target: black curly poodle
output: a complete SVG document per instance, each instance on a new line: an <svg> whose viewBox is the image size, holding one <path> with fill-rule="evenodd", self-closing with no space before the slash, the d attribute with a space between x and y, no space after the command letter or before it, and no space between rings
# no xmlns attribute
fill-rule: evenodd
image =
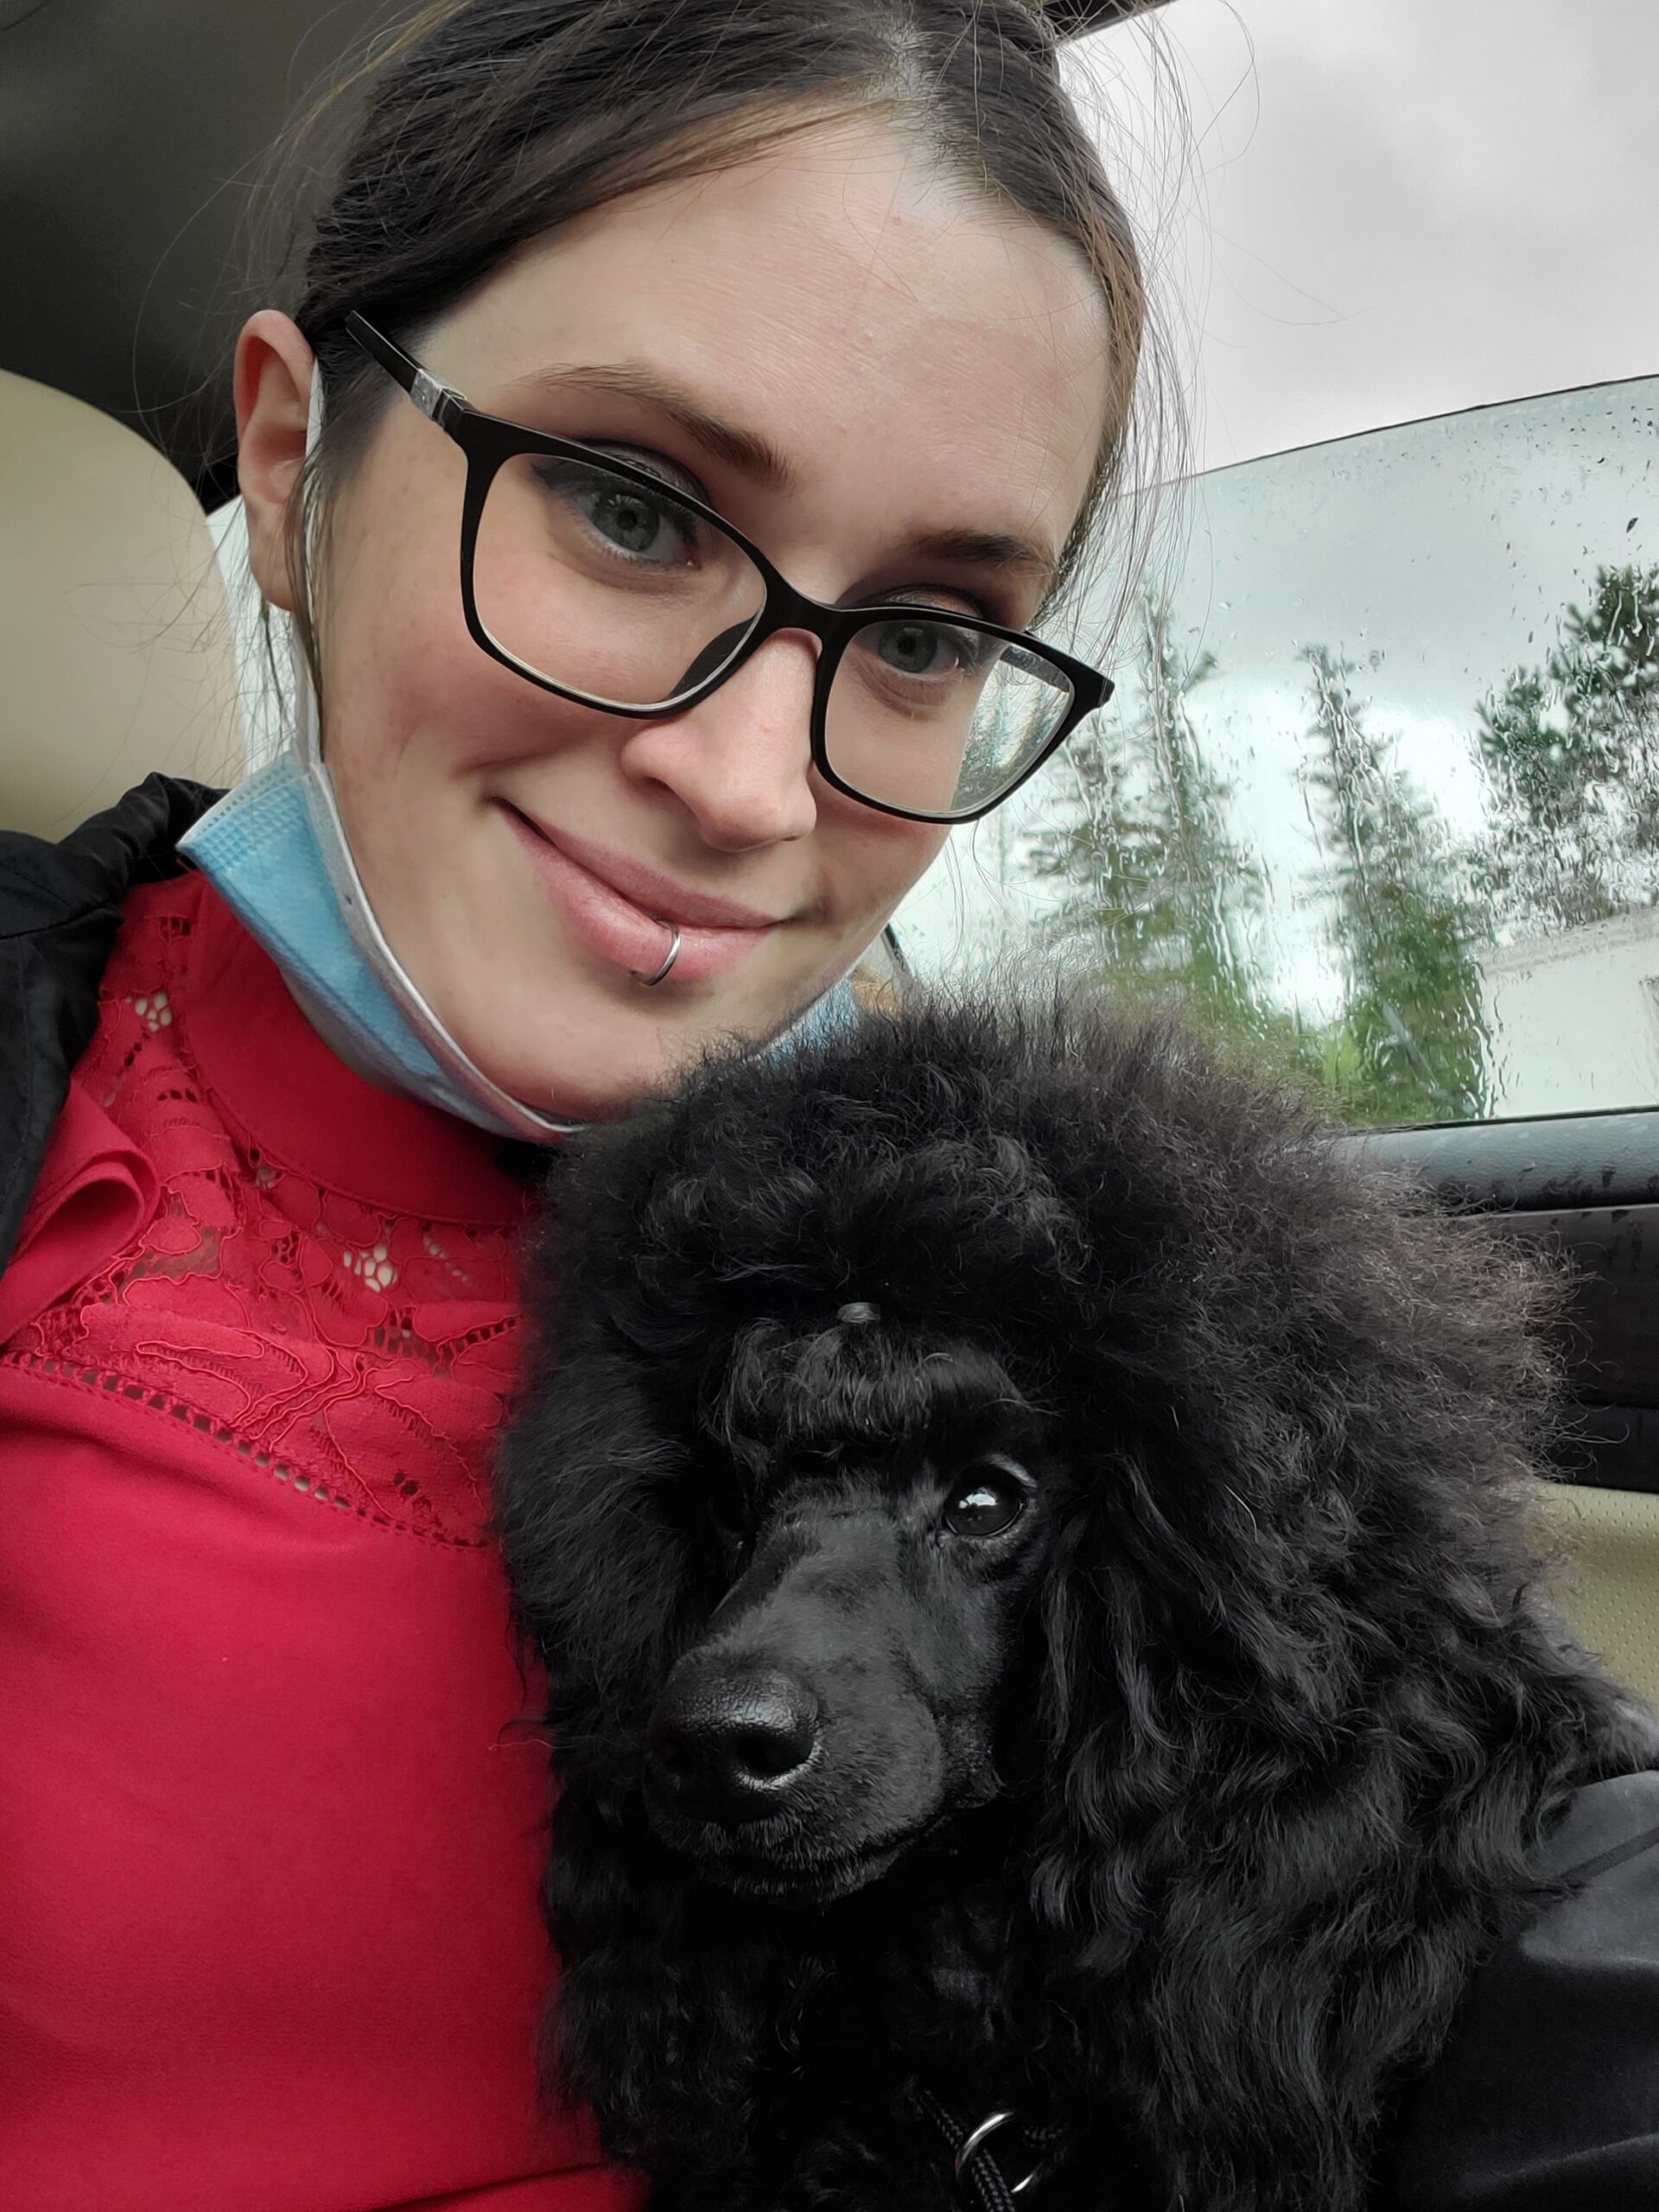
<svg viewBox="0 0 1659 2212"><path fill-rule="evenodd" d="M1315 1119L1165 1024L1062 998L1035 1010L935 1000L772 1063L713 1062L671 1102L574 1145L555 1171L540 1361L504 1456L499 1519L520 1621L545 1659L560 1798L546 1897L565 1973L552 2037L557 2077L595 2107L608 2150L652 2175L656 2212L939 2212L957 2202L950 2148L982 2117L1012 2112L965 2166L969 2201L995 2205L1033 2164L1043 2212L1347 2212L1382 2201L1400 2090L1438 2051L1467 1978L1541 1895L1528 1859L1578 1783L1653 1764L1651 1725L1598 1671L1541 1600L1517 1491L1541 1467L1553 1376L1541 1337L1557 1287L1497 1239L1360 1170Z"/></svg>

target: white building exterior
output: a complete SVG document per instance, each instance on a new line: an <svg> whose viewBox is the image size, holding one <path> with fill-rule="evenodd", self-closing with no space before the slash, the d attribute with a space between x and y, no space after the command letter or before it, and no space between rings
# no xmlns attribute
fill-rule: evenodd
<svg viewBox="0 0 1659 2212"><path fill-rule="evenodd" d="M1489 1029L1494 1042L1494 1114L1506 1117L1659 1104L1659 908L1647 908L1562 933L1478 951Z"/></svg>

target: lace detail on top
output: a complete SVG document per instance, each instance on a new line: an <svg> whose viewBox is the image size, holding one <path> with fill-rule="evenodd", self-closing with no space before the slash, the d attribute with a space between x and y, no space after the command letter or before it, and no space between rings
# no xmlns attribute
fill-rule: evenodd
<svg viewBox="0 0 1659 2212"><path fill-rule="evenodd" d="M189 1047L191 940L205 887L189 877L142 890L130 898L103 986L98 1030L73 1077L154 1164L162 1192L158 1210L129 1247L16 1334L7 1357L169 1412L235 1447L242 1459L334 1506L432 1538L475 1544L486 1514L487 1455L513 1381L518 1328L512 1228L404 1216L349 1195L268 1156L219 1109ZM503 1217L519 1203L503 1176ZM378 1095L363 1085L362 1112L372 1116Z"/></svg>

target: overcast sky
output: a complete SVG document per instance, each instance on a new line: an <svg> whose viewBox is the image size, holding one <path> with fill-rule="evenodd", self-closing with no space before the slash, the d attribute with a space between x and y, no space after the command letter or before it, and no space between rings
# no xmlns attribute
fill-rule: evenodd
<svg viewBox="0 0 1659 2212"><path fill-rule="evenodd" d="M1107 156L1154 236L1194 391L1198 461L1205 467L1465 405L1659 370L1659 0L1173 0L1151 23L1088 41L1080 57L1108 102ZM1185 171L1173 160L1177 105L1147 61L1154 43L1190 111L1192 142Z"/></svg>

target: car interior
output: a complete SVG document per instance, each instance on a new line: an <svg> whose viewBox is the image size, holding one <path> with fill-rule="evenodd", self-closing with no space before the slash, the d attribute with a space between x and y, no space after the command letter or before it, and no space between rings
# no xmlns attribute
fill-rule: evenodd
<svg viewBox="0 0 1659 2212"><path fill-rule="evenodd" d="M230 342L246 302L232 282L251 176L282 118L351 42L399 10L353 0L264 0L257 9L203 0L118 9L91 0L0 0L0 830L58 837L154 769L223 785L238 779L256 741L257 632L232 560L234 436L227 396ZM1350 1140L1370 1156L1421 1176L1448 1207L1561 1255L1576 1276L1567 1342L1573 1406L1557 1475L1539 1502L1559 1542L1558 1589L1586 1643L1646 1698L1659 1698L1659 1106L1635 1096L1603 1108L1363 1129ZM1138 12L1136 0L1070 0L1049 11L1073 33Z"/></svg>

